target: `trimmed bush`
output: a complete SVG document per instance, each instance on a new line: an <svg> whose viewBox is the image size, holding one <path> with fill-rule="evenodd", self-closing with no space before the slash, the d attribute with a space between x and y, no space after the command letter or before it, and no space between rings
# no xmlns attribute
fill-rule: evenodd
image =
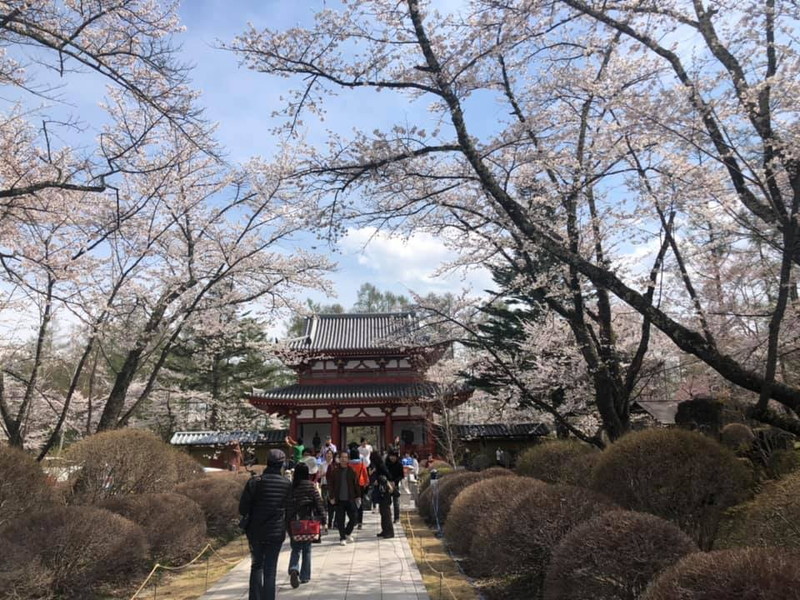
<svg viewBox="0 0 800 600"><path fill-rule="evenodd" d="M479 453L474 456L470 462L469 469L478 471L485 470L496 465L496 459L494 455L483 453Z"/></svg>
<svg viewBox="0 0 800 600"><path fill-rule="evenodd" d="M753 463L762 469L765 476L771 479L778 479L799 467L798 456L795 451L795 436L785 431L772 427L761 427L753 430L755 437L751 450L747 456Z"/></svg>
<svg viewBox="0 0 800 600"><path fill-rule="evenodd" d="M54 595L73 599L95 598L105 586L123 585L144 574L147 563L147 544L143 530L131 521L109 511L87 506L52 506L9 523L0 530L0 589L10 597L9 590L24 590L25 594L18 597L46 598Z"/></svg>
<svg viewBox="0 0 800 600"><path fill-rule="evenodd" d="M444 469L453 469L454 467L448 463L444 461L440 460L433 460L427 467L428 470L435 469L439 470Z"/></svg>
<svg viewBox="0 0 800 600"><path fill-rule="evenodd" d="M774 549L745 548L740 549L691 554L663 573L654 581L643 596L641 600L795 600L800 599L800 566L797 555Z"/></svg>
<svg viewBox="0 0 800 600"><path fill-rule="evenodd" d="M102 503L102 507L122 516L141 526L146 536L150 549L151 556L156 562L178 564L194 557L204 544L206 537L206 529L205 516L201 507L187 496L175 493L147 494L111 497Z"/></svg>
<svg viewBox="0 0 800 600"><path fill-rule="evenodd" d="M175 488L175 492L184 495L198 504L204 513L207 531L208 535L215 538L230 539L239 534L238 523L239 518L238 511L239 501L245 485L238 479L229 475L211 477L205 477L180 484Z"/></svg>
<svg viewBox="0 0 800 600"><path fill-rule="evenodd" d="M176 485L185 482L194 480L200 477L204 476L203 466L187 453L179 449L171 447L172 453L171 459L175 468L175 481Z"/></svg>
<svg viewBox="0 0 800 600"><path fill-rule="evenodd" d="M787 475L796 471L800 468L800 453L793 449L774 450L769 456L766 463L765 469L768 476L773 479L779 479Z"/></svg>
<svg viewBox="0 0 800 600"><path fill-rule="evenodd" d="M5 445L0 445L0 527L9 522L52 501L53 497L52 491L40 466L34 459L23 450Z"/></svg>
<svg viewBox="0 0 800 600"><path fill-rule="evenodd" d="M575 527L560 542L553 553L544 586L544 600L636 600L656 575L688 554L698 550L696 544L675 525L656 516L629 511L610 511Z"/></svg>
<svg viewBox="0 0 800 600"><path fill-rule="evenodd" d="M475 537L471 546L468 564L469 572L478 576L501 575L523 575L531 589L530 598L540 598L545 574L550 561L551 554L562 538L575 526L595 516L616 508L608 499L589 489L558 484L548 485L534 485L514 497L508 496L499 502L498 510L492 513L475 515Z"/></svg>
<svg viewBox="0 0 800 600"><path fill-rule="evenodd" d="M418 480L419 481L418 485L419 493L423 493L428 487L430 484L430 471L426 469L421 469ZM451 473L455 472L455 470L449 467L443 467L438 469L437 470L438 476L441 480L445 476Z"/></svg>
<svg viewBox="0 0 800 600"><path fill-rule="evenodd" d="M738 454L744 454L751 450L755 439L755 435L751 428L741 423L730 423L723 428L720 434L720 439L721 443Z"/></svg>
<svg viewBox="0 0 800 600"><path fill-rule="evenodd" d="M448 517L452 504L463 490L476 483L483 480L493 478L514 476L513 472L500 467L494 467L481 472L457 472L444 479L439 486L438 501L439 520L441 524L445 523Z"/></svg>
<svg viewBox="0 0 800 600"><path fill-rule="evenodd" d="M782 547L800 550L800 537L798 527L800 523L800 472L796 472L781 480L766 484L763 490L752 500L729 510L724 517L717 542L718 548L732 548L750 546Z"/></svg>
<svg viewBox="0 0 800 600"><path fill-rule="evenodd" d="M475 535L476 520L481 519L486 515L502 510L502 505L507 498L513 498L519 496L532 487L538 485L542 486L546 484L528 477L513 477L494 477L476 482L465 489L455 498L450 509L444 531L445 538L450 548L456 553L462 555L468 555Z"/></svg>
<svg viewBox="0 0 800 600"><path fill-rule="evenodd" d="M585 485L589 481L592 468L600 456L599 450L585 443L573 439L568 440L556 440L544 442L528 449L522 453L517 462L516 470L518 474L535 478L550 483L560 483L572 485Z"/></svg>
<svg viewBox="0 0 800 600"><path fill-rule="evenodd" d="M674 522L695 540L702 549L709 549L713 543L723 511L746 497L751 481L748 470L729 449L701 434L677 429L667 430L650 430L628 434L603 452L592 474L591 487L609 497L623 508L650 513Z"/></svg>
<svg viewBox="0 0 800 600"><path fill-rule="evenodd" d="M470 471L457 471L448 475L439 482L438 494L433 494L433 490L427 493L424 498L425 508L420 510L420 515L429 520L435 518L434 509L438 510L439 524L443 526L455 498L466 488L480 481L497 477L507 477L515 475L510 471L497 466L480 472Z"/></svg>
<svg viewBox="0 0 800 600"><path fill-rule="evenodd" d="M124 429L100 433L89 437L71 446L66 453L67 460L79 467L71 478L72 503L93 504L111 496L172 491L184 472L178 473L178 459L185 466L185 462L177 451L148 431L132 429Z"/></svg>
<svg viewBox="0 0 800 600"><path fill-rule="evenodd" d="M420 479L419 492L416 503L419 514L423 519L429 523L434 523L435 517L433 510L435 499L438 503L438 497L434 499L434 488L430 484L430 472L421 474ZM438 482L438 489L440 490L445 481L451 477L465 474L469 472L463 469L454 470L446 469L439 471Z"/></svg>

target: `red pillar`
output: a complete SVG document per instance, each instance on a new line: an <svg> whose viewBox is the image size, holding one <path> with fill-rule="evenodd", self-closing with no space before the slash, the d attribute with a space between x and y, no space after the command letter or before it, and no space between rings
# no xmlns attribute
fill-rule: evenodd
<svg viewBox="0 0 800 600"><path fill-rule="evenodd" d="M336 445L337 449L341 449L340 444L341 440L340 439L340 426L339 422L338 409L334 407L329 410L332 416L331 423L331 434L332 442Z"/></svg>
<svg viewBox="0 0 800 600"><path fill-rule="evenodd" d="M393 423L392 416L393 408L384 408L385 416L384 428L384 432L385 446L388 446L392 444L394 439L393 432Z"/></svg>
<svg viewBox="0 0 800 600"><path fill-rule="evenodd" d="M290 414L290 422L289 435L293 440L297 440L298 435L297 418L297 413L295 410L291 410L289 414Z"/></svg>

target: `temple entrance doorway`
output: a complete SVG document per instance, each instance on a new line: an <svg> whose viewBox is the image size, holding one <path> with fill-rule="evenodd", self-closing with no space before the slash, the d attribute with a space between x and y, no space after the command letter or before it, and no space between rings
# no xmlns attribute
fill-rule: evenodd
<svg viewBox="0 0 800 600"><path fill-rule="evenodd" d="M362 437L367 439L367 440L374 450L379 450L383 448L383 434L381 425L343 425L342 447L347 448L351 442L360 443Z"/></svg>

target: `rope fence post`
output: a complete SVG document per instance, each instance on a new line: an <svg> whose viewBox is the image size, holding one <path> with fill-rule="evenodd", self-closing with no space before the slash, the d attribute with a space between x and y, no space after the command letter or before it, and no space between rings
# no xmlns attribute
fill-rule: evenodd
<svg viewBox="0 0 800 600"><path fill-rule="evenodd" d="M138 600L139 596L148 585L152 585L154 592L154 598L157 597L158 576L160 576L162 571L173 572L180 571L198 562L205 556L206 563L205 578L205 586L207 591L210 572L210 565L209 561L212 553L223 563L231 565L237 564L238 560L228 560L219 554L212 544L207 543L201 551L192 560L185 564L178 566L168 566L157 563L155 564L147 577L131 597L130 600ZM208 549L212 552L207 554Z"/></svg>
<svg viewBox="0 0 800 600"><path fill-rule="evenodd" d="M206 554L206 560L205 581L205 588L204 588L207 592L208 587L209 569L210 565L209 562L210 556Z"/></svg>

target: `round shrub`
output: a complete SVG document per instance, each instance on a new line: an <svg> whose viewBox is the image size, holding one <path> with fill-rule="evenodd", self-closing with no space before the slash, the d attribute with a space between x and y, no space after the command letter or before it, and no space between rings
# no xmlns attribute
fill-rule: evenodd
<svg viewBox="0 0 800 600"><path fill-rule="evenodd" d="M479 471L487 469L495 465L496 463L496 459L494 455L490 455L485 453L479 453L473 456L469 466L470 469Z"/></svg>
<svg viewBox="0 0 800 600"><path fill-rule="evenodd" d="M148 431L132 429L124 429L100 433L89 437L71 446L66 454L67 460L78 467L71 478L72 502L91 504L111 496L172 491L179 478L176 461L177 451Z"/></svg>
<svg viewBox="0 0 800 600"><path fill-rule="evenodd" d="M691 554L658 576L643 596L642 600L792 600L800 600L800 566L797 555L788 554L783 550L755 548L740 549Z"/></svg>
<svg viewBox="0 0 800 600"><path fill-rule="evenodd" d="M518 474L535 478L550 483L561 483L573 485L585 485L589 478L593 464L599 457L600 453L596 448L580 441L570 439L548 441L529 448L522 453L517 462L516 470Z"/></svg>
<svg viewBox="0 0 800 600"><path fill-rule="evenodd" d="M779 479L799 469L800 467L800 453L793 449L781 449L771 452L766 462L765 469L768 476L773 479Z"/></svg>
<svg viewBox="0 0 800 600"><path fill-rule="evenodd" d="M151 557L157 562L177 564L192 558L204 544L206 536L205 516L200 506L188 497L177 493L114 496L104 501L101 506L130 520L142 527L150 548Z"/></svg>
<svg viewBox="0 0 800 600"><path fill-rule="evenodd" d="M508 496L501 500L497 511L487 514L475 515L474 526L476 535L471 545L468 564L470 573L478 576L501 575L522 575L531 589L531 597L536 598L540 596L545 573L550 561L551 553L563 537L575 526L595 516L616 508L608 499L592 490L559 484L547 485L534 485L515 496Z"/></svg>
<svg viewBox="0 0 800 600"><path fill-rule="evenodd" d="M698 550L693 541L675 525L656 516L628 511L609 511L577 526L564 537L554 550L544 586L544 600L636 600L656 575L688 554Z"/></svg>
<svg viewBox="0 0 800 600"><path fill-rule="evenodd" d="M734 454L717 442L701 434L677 429L667 430L650 430L628 434L603 452L592 473L591 487L609 497L623 508L651 513L674 522L693 538L702 549L709 549L713 543L722 512L745 497L751 481L747 468L738 461Z"/></svg>
<svg viewBox="0 0 800 600"><path fill-rule="evenodd" d="M3 543L0 547L0 597L4 600L18 600L31 598L44 599L53 597L47 592L53 588L53 573L42 565L39 557L33 556L26 552L13 540L7 540L0 537Z"/></svg>
<svg viewBox="0 0 800 600"><path fill-rule="evenodd" d="M196 479L204 475L203 466L187 453L179 449L170 447L172 451L171 460L175 469L175 485Z"/></svg>
<svg viewBox="0 0 800 600"><path fill-rule="evenodd" d="M430 484L430 471L426 469L420 471L418 482L418 489L420 494L426 490ZM455 470L449 467L444 467L437 469L437 474L440 479L449 474L455 472Z"/></svg>
<svg viewBox="0 0 800 600"><path fill-rule="evenodd" d="M240 533L238 529L238 512L239 500L245 486L241 481L230 475L220 475L216 476L208 476L180 484L175 488L175 492L184 495L198 504L202 510L205 517L207 532L210 537L228 539L234 537Z"/></svg>
<svg viewBox="0 0 800 600"><path fill-rule="evenodd" d="M0 445L0 526L17 518L53 500L52 490L47 483L45 475L37 462L23 450L5 445Z"/></svg>
<svg viewBox="0 0 800 600"><path fill-rule="evenodd" d="M479 472L468 472L462 471L454 473L442 480L439 485L438 496L435 494L431 497L433 502L437 502L439 524L444 524L448 517L452 504L460 493L465 489L479 481L492 478L513 476L512 472L506 469L500 468L494 468ZM431 513L435 507L431 505Z"/></svg>
<svg viewBox="0 0 800 600"><path fill-rule="evenodd" d="M428 470L435 469L439 470L444 469L453 469L453 466L446 462L441 460L433 460L430 464L426 465Z"/></svg>
<svg viewBox="0 0 800 600"><path fill-rule="evenodd" d="M741 423L731 423L722 428L720 435L720 440L722 444L738 454L747 452L752 448L755 436L751 428Z"/></svg>
<svg viewBox="0 0 800 600"><path fill-rule="evenodd" d="M450 548L456 553L468 556L475 533L476 520L483 519L485 515L501 510L505 499L517 497L532 487L538 485L542 486L546 484L528 477L513 477L494 477L481 480L464 489L455 499L450 509L444 531L445 538Z"/></svg>
<svg viewBox="0 0 800 600"><path fill-rule="evenodd" d="M433 515L432 510L433 494L434 488L429 485L418 495L416 503L418 513L423 520L430 522Z"/></svg>
<svg viewBox="0 0 800 600"><path fill-rule="evenodd" d="M766 484L762 492L750 501L730 509L724 516L716 546L720 548L732 548L750 546L784 547L800 550L800 538L797 527L792 525L800 523L800 472L796 472L780 480Z"/></svg>
<svg viewBox="0 0 800 600"><path fill-rule="evenodd" d="M144 532L137 524L109 511L87 506L52 506L6 524L0 531L0 589L27 589L28 597L49 597L51 590L56 596L74 599L94 598L103 587L122 585L130 582L132 578L142 576L147 563L148 550ZM29 565L35 565L39 573L32 573ZM42 583L49 586L38 589Z"/></svg>

